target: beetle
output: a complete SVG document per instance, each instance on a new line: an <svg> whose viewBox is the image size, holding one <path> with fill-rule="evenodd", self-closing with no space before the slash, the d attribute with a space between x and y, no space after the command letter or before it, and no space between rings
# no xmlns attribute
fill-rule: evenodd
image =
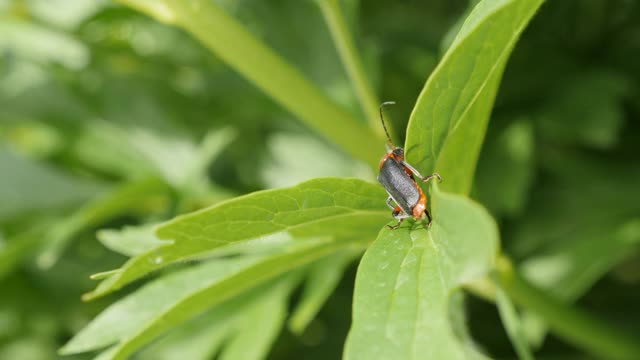
<svg viewBox="0 0 640 360"><path fill-rule="evenodd" d="M380 117L388 142L388 152L384 155L379 164L379 172L377 179L383 186L388 195L386 202L388 207L392 210L392 217L399 220L395 226L387 225L387 228L394 230L398 228L405 219L411 217L417 221L423 218L424 214L428 219L427 228L431 226L432 220L431 216L426 207L427 201L424 193L415 180L417 178L424 182L437 178L439 182L442 180L440 175L436 173L426 176L422 176L415 168L405 161L404 152L403 148L395 146L392 141L385 124L383 116L383 106L395 104L395 102L390 101L381 103L379 110Z"/></svg>

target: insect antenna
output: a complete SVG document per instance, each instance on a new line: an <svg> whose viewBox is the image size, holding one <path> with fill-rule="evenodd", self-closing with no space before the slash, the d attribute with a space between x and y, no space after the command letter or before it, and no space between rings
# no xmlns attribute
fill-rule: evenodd
<svg viewBox="0 0 640 360"><path fill-rule="evenodd" d="M388 101L382 103L379 108L381 122L387 138L391 149L395 148L391 138L387 129L385 123L383 116L383 107L387 105L393 105L397 104L393 101Z"/></svg>

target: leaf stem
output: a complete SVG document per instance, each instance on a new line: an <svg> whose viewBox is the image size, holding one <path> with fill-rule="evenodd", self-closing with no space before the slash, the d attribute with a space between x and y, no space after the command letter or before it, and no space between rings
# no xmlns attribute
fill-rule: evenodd
<svg viewBox="0 0 640 360"><path fill-rule="evenodd" d="M192 0L188 1L176 0L116 0L122 3L145 13L163 22L180 26L197 39L220 59L293 114L308 126L340 146L353 157L364 161L372 166L376 166L383 138L349 112L333 102L297 70L266 45L254 36L242 25L209 0ZM238 99L238 106L243 106L242 99Z"/></svg>
<svg viewBox="0 0 640 360"><path fill-rule="evenodd" d="M371 127L376 130L379 135L383 135L379 125L378 114L379 99L376 96L366 74L360 57L352 39L346 22L341 10L338 0L316 0L319 6L329 29L341 60L345 68L354 88L361 107Z"/></svg>
<svg viewBox="0 0 640 360"><path fill-rule="evenodd" d="M564 304L536 287L518 274L513 268L509 260L502 256L497 263L497 275L503 289L512 300L519 305L538 314L543 317L552 332L572 344L602 358L613 359L640 359L640 342L635 338L581 309ZM486 287L487 281L480 281L480 286L471 285L468 289L484 298L495 298L495 293L491 294Z"/></svg>
<svg viewBox="0 0 640 360"><path fill-rule="evenodd" d="M501 320L505 328L507 334L511 341L513 347L520 360L533 360L534 358L526 338L520 317L515 308L511 300L503 290L500 281L496 281L496 302Z"/></svg>

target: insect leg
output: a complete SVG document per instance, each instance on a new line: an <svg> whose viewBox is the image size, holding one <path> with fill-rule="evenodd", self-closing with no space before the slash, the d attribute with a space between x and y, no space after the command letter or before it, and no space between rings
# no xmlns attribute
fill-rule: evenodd
<svg viewBox="0 0 640 360"><path fill-rule="evenodd" d="M402 209L398 206L397 205L392 213L392 217L399 220L398 221L395 226L387 225L387 228L394 230L398 228L404 220L404 219L409 217L411 216L401 210Z"/></svg>
<svg viewBox="0 0 640 360"><path fill-rule="evenodd" d="M427 217L428 221L428 223L426 225L427 228L430 228L432 224L432 219L428 210L425 210L425 213Z"/></svg>
<svg viewBox="0 0 640 360"><path fill-rule="evenodd" d="M442 179L441 177L438 173L434 173L426 177L421 177L420 179L424 182L426 182L432 180L433 178L437 178L439 183L440 181L441 183Z"/></svg>
<svg viewBox="0 0 640 360"><path fill-rule="evenodd" d="M398 228L404 220L404 218L400 218L396 224L392 226L387 224L386 227L389 229L394 230Z"/></svg>
<svg viewBox="0 0 640 360"><path fill-rule="evenodd" d="M392 197L390 196L389 196L386 201L387 206L392 210L395 210L395 205L394 207L391 203L391 201L393 201Z"/></svg>
<svg viewBox="0 0 640 360"><path fill-rule="evenodd" d="M437 178L440 183L442 180L440 175L436 173L434 173L430 175L425 177L420 174L417 169L416 169L405 161L401 161L401 164L405 167L418 178L422 181L425 182L430 180L434 178Z"/></svg>

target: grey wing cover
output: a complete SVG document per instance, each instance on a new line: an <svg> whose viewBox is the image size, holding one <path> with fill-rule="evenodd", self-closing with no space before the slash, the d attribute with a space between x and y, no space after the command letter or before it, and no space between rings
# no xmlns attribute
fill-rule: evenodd
<svg viewBox="0 0 640 360"><path fill-rule="evenodd" d="M378 180L400 208L407 214L411 214L413 206L418 202L420 195L413 180L407 175L402 165L392 159L389 159L384 162L377 178Z"/></svg>

